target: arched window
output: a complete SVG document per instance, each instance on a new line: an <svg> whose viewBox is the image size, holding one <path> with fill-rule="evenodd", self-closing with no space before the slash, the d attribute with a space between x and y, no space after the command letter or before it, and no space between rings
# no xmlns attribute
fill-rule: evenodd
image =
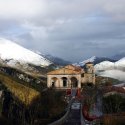
<svg viewBox="0 0 125 125"><path fill-rule="evenodd" d="M53 87L57 87L58 78L54 77L51 79L51 86Z"/></svg>
<svg viewBox="0 0 125 125"><path fill-rule="evenodd" d="M71 79L71 87L76 87L74 88L78 87L78 82L77 78L73 77Z"/></svg>
<svg viewBox="0 0 125 125"><path fill-rule="evenodd" d="M67 78L66 77L62 77L63 83L63 87L67 87Z"/></svg>

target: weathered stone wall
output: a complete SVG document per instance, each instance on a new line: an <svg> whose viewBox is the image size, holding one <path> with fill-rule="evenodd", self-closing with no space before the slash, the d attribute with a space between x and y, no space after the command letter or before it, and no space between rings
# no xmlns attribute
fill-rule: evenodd
<svg viewBox="0 0 125 125"><path fill-rule="evenodd" d="M60 88L71 88L71 78L74 77L77 79L78 83L78 88L81 88L81 74L77 74L79 75L48 75L47 78L47 86L50 87L52 86L52 80L53 78L57 78L56 82L55 83L55 87ZM65 77L67 78L67 86L65 87L63 87L63 82L62 78Z"/></svg>
<svg viewBox="0 0 125 125"><path fill-rule="evenodd" d="M47 78L47 86L50 87L52 86L53 78L56 78L58 80L55 80L55 87L60 88L71 88L71 78L74 77L78 80L78 88L81 88L81 84L87 83L91 83L95 84L95 74L91 74L85 73L83 78L82 76L81 78L81 74L77 75L48 75ZM63 82L62 78L65 77L67 78L67 86L65 87L63 87Z"/></svg>
<svg viewBox="0 0 125 125"><path fill-rule="evenodd" d="M83 78L82 79L82 84L87 83L91 83L95 84L95 74L91 74L85 73Z"/></svg>
<svg viewBox="0 0 125 125"><path fill-rule="evenodd" d="M82 71L78 73L77 71L76 74L73 74L74 68L73 70L71 65L71 70L68 69L66 73L65 71L64 75L62 72L64 72L66 67L63 69L56 70L51 72L52 73L48 73L47 78L47 86L49 87L53 86L53 84L54 82L54 86L57 88L71 88L72 86L72 82L71 78L73 77L76 78L78 83L77 88L81 88L81 85L85 83L91 83L95 84L95 78L94 67L92 63L89 63L85 65L85 69L84 70L80 70ZM64 76L67 80L67 86L64 87L63 85L63 81L62 79ZM84 71L85 70L85 73ZM68 75L69 74L71 75Z"/></svg>

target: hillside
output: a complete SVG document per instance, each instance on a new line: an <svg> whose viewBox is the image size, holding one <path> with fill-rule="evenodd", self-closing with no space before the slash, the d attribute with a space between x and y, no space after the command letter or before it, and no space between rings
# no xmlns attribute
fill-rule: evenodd
<svg viewBox="0 0 125 125"><path fill-rule="evenodd" d="M67 65L72 63L71 62L63 59L59 57L57 57L50 55L41 55L46 58L52 62L57 65L63 66Z"/></svg>
<svg viewBox="0 0 125 125"><path fill-rule="evenodd" d="M17 44L12 41L6 39L0 38L0 65L3 66L15 68L20 70L28 74L35 76L45 76L46 72L50 69L50 66L52 68L54 64L50 61L44 57L25 48Z"/></svg>
<svg viewBox="0 0 125 125"><path fill-rule="evenodd" d="M0 81L2 81L2 85L3 83L5 87L6 86L9 91L20 101L24 104L27 105L29 105L33 100L34 99L38 96L39 96L39 92L31 88L25 86L15 81L9 77L6 76L2 74L0 74Z"/></svg>
<svg viewBox="0 0 125 125"><path fill-rule="evenodd" d="M75 65L79 66L84 67L84 66L86 63L91 62L95 65L104 61L108 61L115 62L116 60L105 57L100 57L92 56L92 57L82 61L74 64Z"/></svg>
<svg viewBox="0 0 125 125"><path fill-rule="evenodd" d="M17 63L16 62L23 64L24 64L26 63L35 65L40 66L44 66L42 67L48 66L53 63L50 62L50 61L43 57L23 47L17 44L12 41L6 39L0 38L0 58L5 61L6 61L8 65L13 66Z"/></svg>

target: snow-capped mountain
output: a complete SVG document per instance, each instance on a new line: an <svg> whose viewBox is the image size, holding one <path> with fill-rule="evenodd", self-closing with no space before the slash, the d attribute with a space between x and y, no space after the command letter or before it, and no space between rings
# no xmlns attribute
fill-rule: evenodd
<svg viewBox="0 0 125 125"><path fill-rule="evenodd" d="M17 44L12 41L2 38L0 38L0 58L5 61L7 62L7 64L11 66L11 65L15 65L16 62L18 62L22 64L25 64L26 63L38 66L44 66L42 67L48 66L52 63L47 59L41 56L40 55L33 52Z"/></svg>
<svg viewBox="0 0 125 125"><path fill-rule="evenodd" d="M92 57L81 62L75 63L72 65L81 66L82 67L83 66L87 63L90 62L94 62L96 58L94 55L93 57Z"/></svg>
<svg viewBox="0 0 125 125"><path fill-rule="evenodd" d="M115 63L108 61L104 61L95 65L95 70L107 70L114 69Z"/></svg>
<svg viewBox="0 0 125 125"><path fill-rule="evenodd" d="M124 70L125 68L125 57L119 60L120 61L112 62L108 61L104 61L95 65L95 70L110 70L115 69Z"/></svg>
<svg viewBox="0 0 125 125"><path fill-rule="evenodd" d="M114 78L122 81L125 81L125 57L119 60L120 61L112 62L108 61L104 61L100 63L95 65L94 68L95 66L95 71L97 75L101 76Z"/></svg>
<svg viewBox="0 0 125 125"><path fill-rule="evenodd" d="M92 62L95 66L94 65L95 69L95 73L100 76L109 77L120 80L121 81L125 81L125 57L117 61L117 60L105 57L98 57L94 56L90 58L81 62L73 64L79 66L84 67L85 63L90 62Z"/></svg>
<svg viewBox="0 0 125 125"><path fill-rule="evenodd" d="M96 72L97 75L100 76L112 78L122 81L125 81L125 72L121 70L105 70L101 72Z"/></svg>
<svg viewBox="0 0 125 125"><path fill-rule="evenodd" d="M81 62L73 64L75 65L83 67L86 63L91 62L94 64L94 65L104 61L109 61L113 62L117 61L106 57L98 57L94 56Z"/></svg>
<svg viewBox="0 0 125 125"><path fill-rule="evenodd" d="M120 61L115 62L115 66L120 68L121 67L125 68L125 57L119 60Z"/></svg>
<svg viewBox="0 0 125 125"><path fill-rule="evenodd" d="M38 54L52 62L56 65L59 66L64 66L70 64L72 64L72 62L66 60L59 57L54 56L49 54L43 54L40 52L35 50L35 52L33 49L33 53L34 52Z"/></svg>

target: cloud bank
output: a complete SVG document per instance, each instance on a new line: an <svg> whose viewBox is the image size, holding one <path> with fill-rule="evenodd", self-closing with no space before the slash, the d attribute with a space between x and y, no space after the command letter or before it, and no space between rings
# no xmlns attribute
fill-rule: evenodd
<svg viewBox="0 0 125 125"><path fill-rule="evenodd" d="M16 0L5 0L0 2L0 36L11 39L27 48L40 51L40 52L55 55L74 62L77 62L94 55L101 56L110 56L125 50L124 49L125 43L124 41L125 37L125 7L124 9L125 1L123 0L20 0L22 1Z"/></svg>

